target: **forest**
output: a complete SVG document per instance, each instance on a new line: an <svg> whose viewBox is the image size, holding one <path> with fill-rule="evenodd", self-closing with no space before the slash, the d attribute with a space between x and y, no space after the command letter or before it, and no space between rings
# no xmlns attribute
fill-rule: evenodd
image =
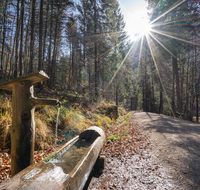
<svg viewBox="0 0 200 190"><path fill-rule="evenodd" d="M125 29L126 23L121 4L116 0L0 0L0 83L43 70L51 78L46 81L34 84L36 97L55 98L62 102L59 116L57 107L39 106L35 108L35 117L36 125L35 136L34 163L39 162L60 146L89 127L94 125L103 128L106 134L106 143L102 151L109 157L120 157L124 151L123 143L128 147L133 146L130 150L132 155L142 147L150 146L146 137L142 136L137 123L133 123L132 112L127 112L132 110L162 114L189 121L199 123L199 116L200 108L199 104L200 92L200 4L199 0L146 0L148 15L148 23L131 36ZM11 162L10 151L11 145L12 101L11 91L5 90L0 90L0 184L11 177ZM132 28L140 28L136 24ZM59 126L55 130L55 124Z"/></svg>
<svg viewBox="0 0 200 190"><path fill-rule="evenodd" d="M149 33L144 35L136 34L137 38L132 42L124 29L126 23L117 0L82 0L78 1L54 0L5 0L0 2L0 73L0 81L2 82L37 71L44 70L50 78L45 85L49 88L61 90L67 92L73 92L88 96L92 101L96 101L101 98L116 104L122 104L128 109L134 109L176 116L192 121L194 118L198 123L199 107L199 98L200 70L199 28L200 6L198 0L182 1L153 0L148 2L148 6L151 29Z"/></svg>
<svg viewBox="0 0 200 190"><path fill-rule="evenodd" d="M58 0L7 0L1 1L0 8L0 12L1 80L2 82L20 76L40 70L44 70L50 78L46 85L50 88L56 88L66 92L70 91L88 95L94 102L100 97L117 104L121 103L129 109L132 108L140 110L167 114L182 117L188 120L193 120L193 116L198 122L199 106L198 107L200 75L199 70L199 15L200 8L198 0L184 1L168 1L164 0L156 1L150 1L149 6L151 29L150 33L142 37L139 35L135 42L131 42L129 37L124 29L125 23L119 4L116 0L109 1L105 0L81 0L77 2ZM131 97L134 105L131 106Z"/></svg>

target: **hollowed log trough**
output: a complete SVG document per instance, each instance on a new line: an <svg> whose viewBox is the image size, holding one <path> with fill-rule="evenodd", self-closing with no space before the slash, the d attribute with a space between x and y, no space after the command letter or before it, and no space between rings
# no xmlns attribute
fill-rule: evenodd
<svg viewBox="0 0 200 190"><path fill-rule="evenodd" d="M46 158L43 162L36 164L31 165L20 172L13 177L11 179L0 186L0 189L6 189L13 190L17 189L24 190L39 190L43 189L54 190L59 190L63 189L70 190L80 190L84 188L87 181L90 177L95 168L98 170L104 167L105 163L105 157L98 157L105 142L105 135L102 129L98 127L94 126L89 128L82 133L78 136L74 138L61 147L57 152Z"/></svg>

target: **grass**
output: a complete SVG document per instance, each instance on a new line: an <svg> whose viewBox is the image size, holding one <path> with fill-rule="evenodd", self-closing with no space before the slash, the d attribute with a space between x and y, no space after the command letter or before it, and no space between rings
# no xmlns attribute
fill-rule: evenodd
<svg viewBox="0 0 200 190"><path fill-rule="evenodd" d="M125 114L125 112L121 107L119 110L119 118L116 120L111 117L106 113L109 108L115 106L112 104L103 102L95 107L91 103L90 108L86 108L79 106L78 108L74 106L74 102L71 103L69 100L62 99L63 106L61 106L59 119L58 126L58 139L57 144L62 144L71 139L75 136L79 134L86 129L91 126L98 126L105 130L106 129L112 129L112 126L117 122L122 122L122 116L120 116ZM35 150L42 150L46 147L54 145L55 139L55 133L56 121L58 110L57 106L38 106L35 110L35 121L36 125L35 134ZM5 148L10 148L11 136L12 111L11 100L11 96L5 94L0 96L0 149ZM109 138L110 140L114 140L118 139L117 135ZM60 97L53 97L58 99Z"/></svg>
<svg viewBox="0 0 200 190"><path fill-rule="evenodd" d="M130 116L131 112L129 112L125 117L125 119L128 123L130 120Z"/></svg>
<svg viewBox="0 0 200 190"><path fill-rule="evenodd" d="M116 135L111 135L107 138L107 142L109 142L118 141L120 138L119 134L114 134Z"/></svg>
<svg viewBox="0 0 200 190"><path fill-rule="evenodd" d="M119 116L121 117L117 120L116 121L116 126L111 129L108 129L108 133L109 135L107 137L107 142L108 144L111 143L119 141L121 139L126 139L127 135L128 137L130 126L130 113L131 115L130 111L129 113L124 116L125 117Z"/></svg>
<svg viewBox="0 0 200 190"><path fill-rule="evenodd" d="M11 137L11 130L12 116L12 112L11 97L9 96L4 95L0 95L0 148L2 148L6 146L10 147Z"/></svg>

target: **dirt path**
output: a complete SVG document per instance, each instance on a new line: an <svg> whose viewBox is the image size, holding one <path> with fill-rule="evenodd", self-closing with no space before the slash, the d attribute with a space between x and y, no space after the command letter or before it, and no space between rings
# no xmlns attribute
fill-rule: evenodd
<svg viewBox="0 0 200 190"><path fill-rule="evenodd" d="M132 190L159 189L166 189L168 190L173 189L196 190L200 189L200 125L163 115L143 112L132 112L130 122L137 125L129 130L135 130L143 136L146 140L143 147L140 143L138 150L132 156L125 151L124 154L125 156L120 159L119 158L107 156L107 165L102 175L98 178L93 178L88 189L128 189ZM135 141L128 145L131 147L135 147ZM151 144L148 146L145 145L146 143Z"/></svg>
<svg viewBox="0 0 200 190"><path fill-rule="evenodd" d="M152 147L151 153L155 158L153 159L163 166L163 170L166 170L167 175L171 177L175 184L178 189L195 190L200 189L200 125L193 123L174 118L159 114L148 113L144 112L134 112L135 119L139 124L140 126L144 126L144 131L149 132L150 140Z"/></svg>

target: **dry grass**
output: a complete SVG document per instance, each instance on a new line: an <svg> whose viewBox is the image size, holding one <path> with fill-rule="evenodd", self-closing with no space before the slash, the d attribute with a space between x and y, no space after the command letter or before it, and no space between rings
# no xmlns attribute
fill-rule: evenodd
<svg viewBox="0 0 200 190"><path fill-rule="evenodd" d="M111 119L106 113L106 109L113 107L113 104L103 102L95 108L93 105L93 109L84 109L83 107L73 108L65 105L61 107L60 111L60 115L58 124L58 135L64 139L68 140L79 134L87 128L94 125L104 128L111 128L113 124L120 121L121 116L120 116L118 120ZM43 149L48 145L52 145L55 141L55 131L58 108L53 106L38 106L35 111L36 135L36 150ZM1 143L0 149L5 147L10 149L10 144L11 138L10 136L11 132L12 114L11 97L5 94L0 96L0 145ZM117 110L119 111L119 115L124 115L126 112L121 107Z"/></svg>
<svg viewBox="0 0 200 190"><path fill-rule="evenodd" d="M73 128L74 128L78 131L76 132L79 133L83 131L89 127L90 123L85 117L81 111L80 110L71 108L66 114L67 115L63 118L64 122L64 128L69 130Z"/></svg>
<svg viewBox="0 0 200 190"><path fill-rule="evenodd" d="M0 148L2 148L6 146L9 146L10 148L10 143L11 139L10 135L11 131L12 115L12 111L11 98L10 96L4 97L6 96L0 96Z"/></svg>

